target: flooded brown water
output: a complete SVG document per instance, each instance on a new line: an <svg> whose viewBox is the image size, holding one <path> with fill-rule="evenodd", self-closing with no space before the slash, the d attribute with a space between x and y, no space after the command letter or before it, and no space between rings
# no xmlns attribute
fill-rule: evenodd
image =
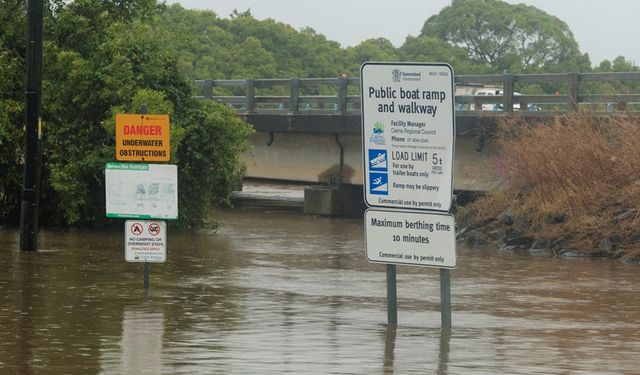
<svg viewBox="0 0 640 375"><path fill-rule="evenodd" d="M169 233L167 263L151 265L150 294L142 293L142 264L124 262L123 231L41 231L39 253L19 253L17 229L0 229L0 374L433 374L638 374L640 343L640 267L609 260L566 259L506 253L498 250L458 248L458 267L451 272L452 284L453 331L441 333L439 305L439 272L435 269L398 266L398 328L386 326L385 266L365 262L362 220L304 216L297 210L252 206L220 212L220 229L215 233Z"/></svg>

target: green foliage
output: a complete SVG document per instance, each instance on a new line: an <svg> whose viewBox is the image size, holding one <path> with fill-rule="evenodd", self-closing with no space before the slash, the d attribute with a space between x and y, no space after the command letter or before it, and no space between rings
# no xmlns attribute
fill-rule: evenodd
<svg viewBox="0 0 640 375"><path fill-rule="evenodd" d="M347 56L351 64L346 67L346 71L353 75L359 74L359 69L361 64L366 61L398 61L396 49L388 39L384 38L378 38L376 39L368 39L353 47L347 48Z"/></svg>
<svg viewBox="0 0 640 375"><path fill-rule="evenodd" d="M178 5L172 5L167 11L168 19L163 19L163 27L169 30L178 30L172 44L180 58L181 66L188 77L201 79L206 78L228 79L233 78L318 77L337 76L343 70L340 61L341 52L338 43L327 41L325 37L308 28L298 32L290 26L270 19L261 21L254 18L248 12L236 13L232 19L220 19L214 13L183 9Z"/></svg>
<svg viewBox="0 0 640 375"><path fill-rule="evenodd" d="M248 138L253 131L251 127L242 121L232 109L215 102L200 101L190 114L185 128L184 139L178 150L180 208L181 226L187 227L199 224L199 220L211 214L211 208L221 205L230 205L231 192L240 185L244 170L244 166L240 157L241 153L249 149L250 145Z"/></svg>
<svg viewBox="0 0 640 375"><path fill-rule="evenodd" d="M431 62L447 62L454 67L456 74L478 74L487 73L490 71L485 66L474 64L467 54L466 50L460 47L449 45L440 39L426 36L410 37L406 38L405 43L398 49L399 56L402 61Z"/></svg>
<svg viewBox="0 0 640 375"><path fill-rule="evenodd" d="M11 51L16 56L24 56L26 53L26 1L20 0L2 0L0 3L0 51Z"/></svg>
<svg viewBox="0 0 640 375"><path fill-rule="evenodd" d="M249 146L246 139L251 129L227 108L194 101L190 83L181 70L173 32L163 25L161 17L166 8L151 0L130 0L118 1L80 0L69 3L55 2L46 14L47 34L44 47L43 109L45 121L41 208L41 223L63 225L106 225L109 221L105 218L104 163L115 160L114 123L115 113L137 113L142 103L146 104L148 113L169 113L171 120L171 162L179 165L180 177L181 226L199 226L209 214L208 210L216 205L229 202L231 190L237 185L242 168L239 153ZM9 10L24 9L21 2L3 2L0 6L0 19L11 21L0 25L0 75L0 167L3 175L0 181L0 223L16 222L19 211L22 173L24 70L24 50L11 43L16 30L25 30L24 17L7 17ZM234 57L240 59L243 53L250 53L245 62L261 53L254 48L262 42L247 38L247 46ZM213 171L217 175L203 177L204 171ZM272 58L263 52L262 56L268 60ZM186 197L190 192L198 195Z"/></svg>
<svg viewBox="0 0 640 375"><path fill-rule="evenodd" d="M189 100L190 88L180 75L169 50L163 47L163 34L157 33L142 20L136 19L136 4L147 10L145 3L131 4L122 9L117 4L83 0L62 9L55 23L59 43L50 42L46 44L45 79L43 86L43 100L47 123L46 127L44 189L48 204L43 208L47 218L54 218L56 224L71 225L84 225L104 222L104 164L114 159L114 136L102 125L111 115L114 107L131 108L135 95L145 88L162 92L176 107ZM91 21L92 17L97 17L95 22L80 31L75 28ZM149 12L141 11L140 16Z"/></svg>
<svg viewBox="0 0 640 375"><path fill-rule="evenodd" d="M0 225L4 222L14 223L19 219L21 185L22 181L22 166L24 134L23 130L24 124L24 53L26 45L25 34L23 30L25 3L17 0L0 2Z"/></svg>
<svg viewBox="0 0 640 375"><path fill-rule="evenodd" d="M450 6L444 8L440 13L429 18L423 26L421 35L438 38L453 46L465 48L470 56L476 63L491 66L497 73L506 70L517 73L526 72L556 71L563 69L570 71L582 71L590 67L588 58L580 54L577 43L567 25L562 21L534 7L523 4L512 5L500 0L457 0Z"/></svg>
<svg viewBox="0 0 640 375"><path fill-rule="evenodd" d="M22 121L24 107L23 103L11 99L3 98L0 96L0 137L0 170L2 174L0 181L0 223L7 222L15 223L19 216L20 202L20 195L22 180L22 159L23 155L22 146L23 140ZM0 56L0 64L2 64L2 59Z"/></svg>

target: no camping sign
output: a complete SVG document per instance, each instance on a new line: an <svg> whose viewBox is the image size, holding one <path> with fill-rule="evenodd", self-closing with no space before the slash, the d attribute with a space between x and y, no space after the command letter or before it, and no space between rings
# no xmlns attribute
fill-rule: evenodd
<svg viewBox="0 0 640 375"><path fill-rule="evenodd" d="M127 220L125 223L125 260L128 262L147 262L162 263L166 261L166 222L162 221L140 220Z"/></svg>

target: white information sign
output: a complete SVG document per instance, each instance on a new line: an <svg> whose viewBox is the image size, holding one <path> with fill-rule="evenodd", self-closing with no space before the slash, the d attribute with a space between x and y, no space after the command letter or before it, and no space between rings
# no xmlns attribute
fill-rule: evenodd
<svg viewBox="0 0 640 375"><path fill-rule="evenodd" d="M112 218L163 219L178 219L178 196L177 169L176 165L133 163L107 163L105 171L106 201L106 216Z"/></svg>
<svg viewBox="0 0 640 375"><path fill-rule="evenodd" d="M150 262L161 263L166 261L166 222L162 221L136 220L127 220L125 223L125 260L128 262Z"/></svg>
<svg viewBox="0 0 640 375"><path fill-rule="evenodd" d="M366 256L369 261L383 263L434 267L441 268L452 268L456 267L455 224L453 216L449 214L414 212L377 209L368 209L365 213L365 238Z"/></svg>
<svg viewBox="0 0 640 375"><path fill-rule="evenodd" d="M365 202L370 206L449 212L452 200L452 177L455 135L454 96L454 79L452 67L446 64L392 63L368 62L361 66L362 122Z"/></svg>

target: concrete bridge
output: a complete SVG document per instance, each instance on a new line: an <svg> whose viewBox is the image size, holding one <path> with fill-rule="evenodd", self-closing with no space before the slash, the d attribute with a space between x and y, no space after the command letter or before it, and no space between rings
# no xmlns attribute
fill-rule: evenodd
<svg viewBox="0 0 640 375"><path fill-rule="evenodd" d="M310 212L342 215L348 211L358 211L359 207L345 207L346 201L357 200L361 207L361 186L363 182L362 140L360 118L360 78L339 77L315 79L207 80L195 81L200 89L200 98L220 101L234 108L256 131L252 139L254 149L245 154L248 177L320 184L309 189L309 195L321 194L315 198L305 199L305 209ZM479 75L455 76L456 136L454 170L454 191L472 192L485 191L499 188L502 178L497 173L494 160L498 153L492 141L498 120L508 118L520 118L532 122L548 120L578 110L586 110L596 116L625 115L640 115L640 95L623 93L640 90L640 72L624 73L585 73L518 75ZM328 203L330 207L313 207L311 200L334 200L325 196L327 191L333 195L343 195L339 203ZM540 93L535 95L520 95L519 91Z"/></svg>

